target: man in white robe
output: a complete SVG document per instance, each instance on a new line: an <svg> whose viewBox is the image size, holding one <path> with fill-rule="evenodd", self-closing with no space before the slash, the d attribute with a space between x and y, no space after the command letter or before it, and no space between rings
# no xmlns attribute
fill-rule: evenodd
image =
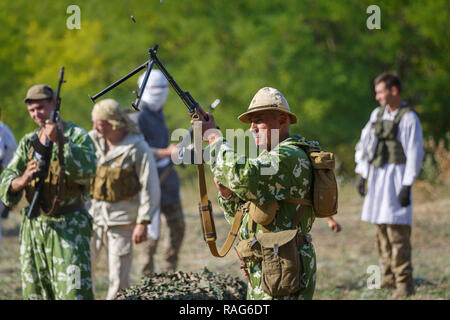
<svg viewBox="0 0 450 320"><path fill-rule="evenodd" d="M0 111L0 173L2 172L3 168L7 168L8 164L13 157L15 151L17 147L17 143L13 134L7 125L1 122L1 109ZM10 207L6 206L0 199L0 248L1 250L2 228L2 219L6 219L9 213Z"/></svg>
<svg viewBox="0 0 450 320"><path fill-rule="evenodd" d="M412 185L420 171L424 154L422 136L422 129L418 116L402 99L400 95L401 89L400 79L392 73L382 73L374 82L375 87L376 99L380 104L372 113L369 121L363 129L360 140L356 146L355 160L357 165L355 172L361 175L358 185L358 191L365 199L361 215L362 220L375 224L377 233L377 242L383 276L381 288L396 288L392 298L398 298L410 295L414 292L412 273L410 236L412 223L412 206L411 191ZM386 134L391 134L390 142L386 142ZM367 180L367 194L365 194L365 186Z"/></svg>

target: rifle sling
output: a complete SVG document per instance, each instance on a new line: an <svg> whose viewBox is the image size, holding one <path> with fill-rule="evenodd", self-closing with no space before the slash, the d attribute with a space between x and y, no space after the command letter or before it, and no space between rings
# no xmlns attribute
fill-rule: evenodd
<svg viewBox="0 0 450 320"><path fill-rule="evenodd" d="M200 199L199 211L204 239L208 246L213 256L218 257L224 257L230 250L237 236L244 212L244 206L241 205L239 210L235 214L234 220L230 230L222 247L218 250L216 243L217 236L212 211L212 207L211 203L208 199L207 190L205 180L204 165L203 162L197 165ZM198 150L202 150L201 145L201 141L195 141L194 142ZM198 115L194 114L193 117L194 121L199 120ZM199 126L193 125L193 132ZM194 134L194 141L197 136L195 131ZM199 158L201 162L203 159Z"/></svg>
<svg viewBox="0 0 450 320"><path fill-rule="evenodd" d="M205 181L204 168L203 164L197 165L198 171L198 177L200 193L200 200L199 209L201 220L203 235L212 255L218 257L224 257L230 250L238 234L244 212L244 208L242 205L236 213L230 230L224 243L220 249L217 248L216 243L216 233L211 203L208 199L207 194Z"/></svg>

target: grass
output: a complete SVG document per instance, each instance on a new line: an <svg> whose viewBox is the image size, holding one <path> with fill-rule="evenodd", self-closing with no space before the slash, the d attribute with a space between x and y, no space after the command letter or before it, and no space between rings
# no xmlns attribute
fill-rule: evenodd
<svg viewBox="0 0 450 320"><path fill-rule="evenodd" d="M367 289L367 281L370 275L366 271L369 266L378 264L378 257L375 239L375 231L373 225L361 221L359 215L364 200L357 194L353 184L343 184L339 191L339 210L335 218L343 227L343 231L337 234L330 231L324 219L316 219L311 233L317 256L317 283L314 299L365 299L374 300L387 299L393 293L389 290ZM414 276L417 292L408 299L449 299L450 233L450 210L449 187L433 187L420 180L413 188L414 199L412 239ZM199 218L196 207L198 199L196 181L189 181L184 183L182 191L182 199L186 222L186 233L179 260L179 269L188 272L200 272L205 265L212 271L227 273L245 280L233 250L224 258L216 258L212 256L202 238ZM18 251L18 238L20 218L17 212L11 212L9 218L3 221L3 237L0 258L0 299L22 299ZM209 183L209 195L213 203L216 227L218 234L218 245L222 244L229 227L217 205L213 184ZM102 253L96 278L96 298L105 299L108 285L108 275L105 253ZM131 279L132 285L140 282L139 266L137 262L137 257L141 249L139 245L135 247ZM160 245L155 258L157 271L163 260L162 254L164 247L163 239L166 234L166 228L163 222Z"/></svg>

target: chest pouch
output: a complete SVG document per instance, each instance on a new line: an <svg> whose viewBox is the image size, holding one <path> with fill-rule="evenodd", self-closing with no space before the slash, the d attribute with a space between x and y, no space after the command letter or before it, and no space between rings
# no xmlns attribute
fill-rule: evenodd
<svg viewBox="0 0 450 320"><path fill-rule="evenodd" d="M261 262L262 260L262 255L261 246L260 244L255 237L250 238L252 239L247 239L239 241L235 248L236 248L237 251L241 260L245 263L254 262Z"/></svg>
<svg viewBox="0 0 450 320"><path fill-rule="evenodd" d="M90 193L93 198L98 200L112 202L118 202L129 198L135 195L139 192L140 188L139 180L132 165L125 168L119 167L99 166L97 169L95 178L91 182L91 189Z"/></svg>
<svg viewBox="0 0 450 320"><path fill-rule="evenodd" d="M57 160L55 160L50 163L48 174L43 183L39 203L41 208L45 213L49 212L52 206L53 199L57 194L58 200L64 200L84 194L88 192L88 186L76 183L66 175L64 174L63 179L60 179L61 169ZM25 188L25 196L30 204L36 191L36 180L32 180Z"/></svg>

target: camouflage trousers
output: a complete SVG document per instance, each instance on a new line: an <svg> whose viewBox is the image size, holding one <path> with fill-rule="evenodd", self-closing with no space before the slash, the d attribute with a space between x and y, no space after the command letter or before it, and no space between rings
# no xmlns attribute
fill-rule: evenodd
<svg viewBox="0 0 450 320"><path fill-rule="evenodd" d="M311 237L308 233L307 237L309 241L299 248L301 271L300 290L297 292L287 296L273 297L262 290L261 281L262 283L262 267L261 263L249 263L247 264L252 285L248 284L247 295L246 299L249 300L312 300L314 294L316 281L316 258L314 246L311 242Z"/></svg>
<svg viewBox="0 0 450 320"><path fill-rule="evenodd" d="M413 287L413 280L412 275L413 269L411 259L411 242L410 244L411 228L409 225L399 225L381 224L376 226L377 245L380 258L381 269L383 277L382 283L388 286L393 286L406 285L409 287Z"/></svg>
<svg viewBox="0 0 450 320"><path fill-rule="evenodd" d="M165 270L172 271L176 270L178 262L178 256L184 236L185 230L185 226L184 217L180 201L179 201L161 207L161 212L164 216L169 230L169 235L165 247L165 260L166 264L164 268ZM150 238L143 243L139 244L141 250L139 260L142 267L142 276L150 276L154 271L154 255L157 249L158 240Z"/></svg>
<svg viewBox="0 0 450 320"><path fill-rule="evenodd" d="M89 245L92 229L92 219L86 210L65 214L57 218L52 218L41 215L31 221L26 215L26 211L22 210L23 215L20 233L20 255L23 297L27 299L67 299L71 300L88 299L93 299Z"/></svg>

